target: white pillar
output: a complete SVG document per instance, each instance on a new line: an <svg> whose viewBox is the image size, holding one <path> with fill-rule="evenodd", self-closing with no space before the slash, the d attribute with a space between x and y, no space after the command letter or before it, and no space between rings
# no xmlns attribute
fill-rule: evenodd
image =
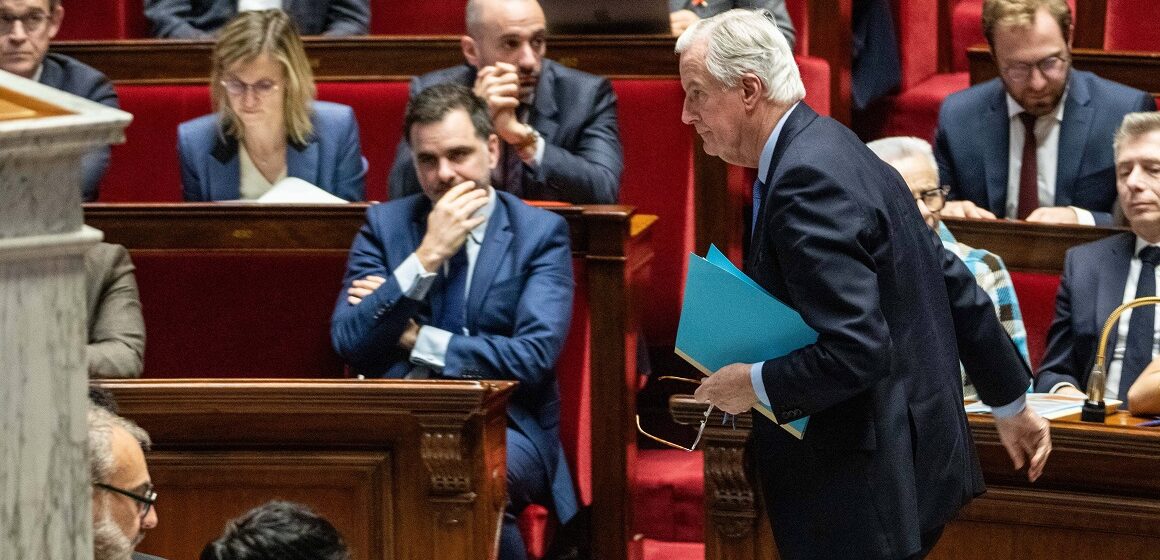
<svg viewBox="0 0 1160 560"><path fill-rule="evenodd" d="M86 456L87 372L84 357L86 330L83 254L102 237L99 231L84 226L81 207L80 156L90 147L123 141L123 130L131 116L0 71L0 114L12 114L12 104L33 108L40 116L0 121L0 560L88 560L92 558L91 494Z"/></svg>

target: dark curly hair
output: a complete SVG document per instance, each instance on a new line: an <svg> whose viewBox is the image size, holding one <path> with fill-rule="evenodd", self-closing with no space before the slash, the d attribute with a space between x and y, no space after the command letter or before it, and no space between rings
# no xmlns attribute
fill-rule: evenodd
<svg viewBox="0 0 1160 560"><path fill-rule="evenodd" d="M200 556L200 560L351 560L344 540L331 523L302 504L283 501L270 501L229 522L220 538L206 545Z"/></svg>

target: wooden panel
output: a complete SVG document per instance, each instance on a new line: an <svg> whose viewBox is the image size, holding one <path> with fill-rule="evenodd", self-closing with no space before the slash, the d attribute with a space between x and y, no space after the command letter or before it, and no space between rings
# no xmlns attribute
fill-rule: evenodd
<svg viewBox="0 0 1160 560"><path fill-rule="evenodd" d="M1026 272L1057 273L1062 273L1066 250L1073 246L1098 240L1127 230L1119 228L1041 224L1019 221L1006 221L944 218L948 227L959 241L971 247L985 249L999 255L1010 270Z"/></svg>

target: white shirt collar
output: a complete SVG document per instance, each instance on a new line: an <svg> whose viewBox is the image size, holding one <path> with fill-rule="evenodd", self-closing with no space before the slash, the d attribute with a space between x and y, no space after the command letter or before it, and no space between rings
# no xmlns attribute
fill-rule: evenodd
<svg viewBox="0 0 1160 560"><path fill-rule="evenodd" d="M39 83L41 79L44 67L42 62L37 68L34 74L31 78L31 80Z"/></svg>
<svg viewBox="0 0 1160 560"><path fill-rule="evenodd" d="M1062 123L1067 98L1069 94L1070 86L1070 80L1063 91L1054 113L1054 118L1056 122ZM1008 116L1011 120L1024 111L1023 107L1008 93L1005 94Z"/></svg>

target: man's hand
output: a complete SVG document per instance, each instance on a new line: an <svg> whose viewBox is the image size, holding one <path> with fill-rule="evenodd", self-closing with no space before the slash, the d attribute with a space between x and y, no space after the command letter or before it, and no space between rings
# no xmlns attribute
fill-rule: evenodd
<svg viewBox="0 0 1160 560"><path fill-rule="evenodd" d="M471 230L485 221L484 216L473 216L476 212L487 204L489 194L486 188L477 188L475 181L466 181L451 188L436 202L427 219L427 229L422 241L415 253L424 269L429 272L434 272L448 259L457 253L465 242L468 234Z"/></svg>
<svg viewBox="0 0 1160 560"><path fill-rule="evenodd" d="M384 278L374 275L370 275L362 279L357 279L353 281L351 286L348 290L348 296L347 301L352 305L357 305L381 286L385 282Z"/></svg>
<svg viewBox="0 0 1160 560"><path fill-rule="evenodd" d="M732 414L739 414L747 411L757 403L757 397L754 391L750 377L750 364L735 363L724 367L705 379L695 393L693 397L699 402L708 402L727 413Z"/></svg>
<svg viewBox="0 0 1160 560"><path fill-rule="evenodd" d="M939 212L940 217L965 218L990 219L996 219L995 215L984 208L979 207L970 201L962 200L964 201L947 201L944 206Z"/></svg>
<svg viewBox="0 0 1160 560"><path fill-rule="evenodd" d="M1029 481L1034 482L1042 473L1052 447L1048 422L1026 406L1019 414L1005 418L994 418L1001 443L1007 451L1017 471L1027 464Z"/></svg>
<svg viewBox="0 0 1160 560"><path fill-rule="evenodd" d="M414 347L421 327L414 319L409 319L407 328L402 333L398 342L399 347L410 352Z"/></svg>
<svg viewBox="0 0 1160 560"><path fill-rule="evenodd" d="M1064 207L1040 207L1030 213L1026 219L1029 222L1034 222L1054 224L1079 224L1076 212L1070 207L1062 206Z"/></svg>
<svg viewBox="0 0 1160 560"><path fill-rule="evenodd" d="M679 36L692 24L701 19L691 10L684 9L670 13L670 23L673 36Z"/></svg>
<svg viewBox="0 0 1160 560"><path fill-rule="evenodd" d="M519 72L516 66L503 62L497 62L495 66L486 66L479 70L474 87L474 94L486 102L496 134L507 144L518 144L530 135L529 125L519 122L516 112L519 105Z"/></svg>

